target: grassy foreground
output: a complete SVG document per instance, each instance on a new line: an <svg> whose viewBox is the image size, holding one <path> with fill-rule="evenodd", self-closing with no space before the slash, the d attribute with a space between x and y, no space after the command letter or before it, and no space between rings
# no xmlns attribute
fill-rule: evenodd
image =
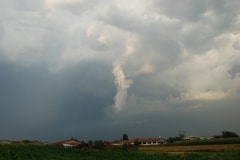
<svg viewBox="0 0 240 160"><path fill-rule="evenodd" d="M208 160L206 159L213 160L219 159L230 160L240 160L240 151L218 152L191 152L182 155L176 154L177 155L158 152L151 153L133 150L121 149L103 151L105 150L81 149L66 149L58 147L51 146L23 145L0 145L0 160L193 160L191 159L198 160Z"/></svg>

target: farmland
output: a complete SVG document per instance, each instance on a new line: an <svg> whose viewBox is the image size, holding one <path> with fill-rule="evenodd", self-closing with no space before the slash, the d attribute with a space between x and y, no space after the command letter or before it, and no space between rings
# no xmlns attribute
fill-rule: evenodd
<svg viewBox="0 0 240 160"><path fill-rule="evenodd" d="M159 159L164 160L181 160L199 159L197 160L206 159L211 159L209 160L218 159L227 159L235 160L240 159L240 144L235 144L233 145L219 145L197 146L199 145L191 146L157 146L139 147L139 150L125 149L98 150L96 149L66 149L59 147L47 145L0 145L0 160L56 160L116 160L126 159L135 160L155 160Z"/></svg>
<svg viewBox="0 0 240 160"><path fill-rule="evenodd" d="M198 152L240 152L240 144L223 144L221 145L197 145L179 146L170 146L166 145L158 146L153 146L139 147L140 152L141 151L148 152L153 152L158 153L156 152L167 153L181 153Z"/></svg>

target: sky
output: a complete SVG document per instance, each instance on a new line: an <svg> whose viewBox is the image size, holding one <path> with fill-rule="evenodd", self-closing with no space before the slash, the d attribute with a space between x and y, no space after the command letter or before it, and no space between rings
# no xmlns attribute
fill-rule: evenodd
<svg viewBox="0 0 240 160"><path fill-rule="evenodd" d="M180 130L184 130L186 135L207 136L218 135L225 130L232 131L240 135L239 120L240 100L240 0L147 0L41 0L37 1L27 0L0 0L0 128L0 139L20 140L25 139L47 141L55 141L74 137L78 139L98 139L109 140L120 139L125 132L130 138L139 137L164 137L177 136Z"/></svg>

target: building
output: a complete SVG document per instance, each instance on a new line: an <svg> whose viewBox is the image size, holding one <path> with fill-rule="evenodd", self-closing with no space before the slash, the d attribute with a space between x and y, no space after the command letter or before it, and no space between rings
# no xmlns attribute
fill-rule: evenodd
<svg viewBox="0 0 240 160"><path fill-rule="evenodd" d="M2 140L1 142L0 140L0 144L12 144L12 141L6 140Z"/></svg>
<svg viewBox="0 0 240 160"><path fill-rule="evenodd" d="M110 143L112 146L121 146L125 144L127 144L128 141L119 140L115 140Z"/></svg>
<svg viewBox="0 0 240 160"><path fill-rule="evenodd" d="M80 147L81 144L82 143L76 140L72 139L70 140L66 140L53 143L53 145L61 146L65 148L76 148Z"/></svg>
<svg viewBox="0 0 240 160"><path fill-rule="evenodd" d="M165 144L166 142L166 140L162 138L136 138L132 139L123 141L125 140L116 140L112 142L111 141L111 145L116 146L121 146L126 144L127 145L144 145L142 146L151 145L156 145Z"/></svg>
<svg viewBox="0 0 240 160"><path fill-rule="evenodd" d="M185 141L194 140L198 140L199 138L195 136L186 136L182 139Z"/></svg>
<svg viewBox="0 0 240 160"><path fill-rule="evenodd" d="M162 138L140 138L136 140L135 143L139 143L139 145L144 145L142 146L151 145L156 145L165 144L166 142L166 140Z"/></svg>

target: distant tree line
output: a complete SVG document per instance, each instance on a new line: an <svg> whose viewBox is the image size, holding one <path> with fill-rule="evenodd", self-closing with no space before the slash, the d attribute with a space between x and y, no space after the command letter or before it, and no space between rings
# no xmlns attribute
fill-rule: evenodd
<svg viewBox="0 0 240 160"><path fill-rule="evenodd" d="M222 131L222 134L220 135L214 136L214 138L230 138L239 137L239 135L233 132L229 131ZM176 142L177 141L182 141L185 136L185 134L186 133L182 132L177 136L173 137L169 137L167 140L167 142L172 143Z"/></svg>
<svg viewBox="0 0 240 160"><path fill-rule="evenodd" d="M238 137L240 136L236 134L236 133L228 131L222 131L222 137L225 138Z"/></svg>

